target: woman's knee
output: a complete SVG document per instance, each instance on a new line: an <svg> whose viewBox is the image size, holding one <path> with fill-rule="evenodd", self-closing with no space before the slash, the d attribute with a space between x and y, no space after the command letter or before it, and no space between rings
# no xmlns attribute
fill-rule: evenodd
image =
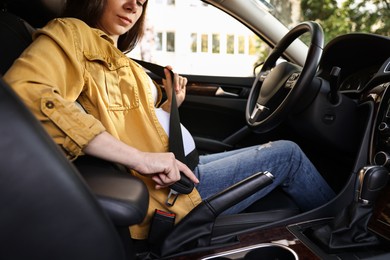
<svg viewBox="0 0 390 260"><path fill-rule="evenodd" d="M292 141L288 140L279 140L271 143L271 147L273 145L289 154L301 154L302 152L301 147L300 149L299 145Z"/></svg>

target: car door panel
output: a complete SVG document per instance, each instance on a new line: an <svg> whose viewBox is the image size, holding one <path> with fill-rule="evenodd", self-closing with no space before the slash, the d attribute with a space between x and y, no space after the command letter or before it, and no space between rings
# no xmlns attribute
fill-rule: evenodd
<svg viewBox="0 0 390 260"><path fill-rule="evenodd" d="M229 150L233 149L246 131L248 130L246 125L245 116L246 103L254 78L252 77L221 77L205 76L183 75L188 79L186 100L181 106L179 110L182 124L190 131L194 138L197 146L201 153L217 152Z"/></svg>

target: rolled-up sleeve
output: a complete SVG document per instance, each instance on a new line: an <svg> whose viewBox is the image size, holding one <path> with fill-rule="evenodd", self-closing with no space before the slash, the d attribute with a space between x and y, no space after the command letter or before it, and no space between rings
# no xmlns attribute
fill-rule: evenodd
<svg viewBox="0 0 390 260"><path fill-rule="evenodd" d="M41 122L57 144L61 145L70 157L76 157L82 153L82 149L97 135L106 129L99 120L81 110L75 103L85 87L84 76L85 72L80 48L79 33L75 28L61 20L55 20L36 33L34 42L27 49L4 76L5 81L11 86Z"/></svg>
<svg viewBox="0 0 390 260"><path fill-rule="evenodd" d="M65 102L56 95L47 94L43 94L41 101L41 111L49 120L53 124L53 128L49 131L55 140L60 143L70 156L74 157L82 154L82 148L90 142L94 137L105 129L102 124L89 114L81 113L79 107L73 105L74 103Z"/></svg>

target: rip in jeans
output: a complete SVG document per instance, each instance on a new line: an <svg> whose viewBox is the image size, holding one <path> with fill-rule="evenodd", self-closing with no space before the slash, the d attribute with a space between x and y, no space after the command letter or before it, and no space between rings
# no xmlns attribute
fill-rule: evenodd
<svg viewBox="0 0 390 260"><path fill-rule="evenodd" d="M260 145L257 149L257 150L261 150L265 148L269 148L273 146L272 145L271 146L272 142L268 142L268 143Z"/></svg>

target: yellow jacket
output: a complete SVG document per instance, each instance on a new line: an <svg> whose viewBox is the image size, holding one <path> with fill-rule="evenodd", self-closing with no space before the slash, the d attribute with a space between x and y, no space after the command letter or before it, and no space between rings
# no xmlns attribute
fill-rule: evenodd
<svg viewBox="0 0 390 260"><path fill-rule="evenodd" d="M4 76L5 81L9 83L44 126L56 143L60 145L71 160L83 154L82 149L97 135L104 130L125 143L142 151L155 152L163 152L168 151L168 137L156 117L152 95L147 76L143 69L130 59L114 46L113 42L103 31L91 28L82 21L71 18L53 20L34 35L34 41L21 56ZM150 219L156 208L176 213L176 223L202 201L196 189L190 194L179 196L173 207L166 208L165 203L169 189L156 190L151 179L130 171L135 175L142 179L148 187L150 197L148 214L142 224L130 227L132 238L143 239L147 237ZM88 114L82 112L74 101L78 101ZM159 90L159 99L161 99L161 90Z"/></svg>

